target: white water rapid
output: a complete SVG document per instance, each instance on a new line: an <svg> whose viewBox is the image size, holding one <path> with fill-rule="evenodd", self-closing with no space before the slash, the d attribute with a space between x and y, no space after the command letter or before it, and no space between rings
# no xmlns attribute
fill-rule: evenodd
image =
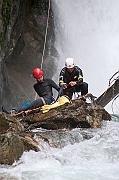
<svg viewBox="0 0 119 180"><path fill-rule="evenodd" d="M81 67L84 73L84 80L89 83L89 91L98 97L107 87L109 78L117 71L119 70L119 0L52 0L52 7L54 12L55 26L56 40L55 44L59 55L58 60L58 67L57 72L59 73L64 64L65 58L70 56L74 58L77 65ZM83 130L79 128L68 132L61 136L55 134L54 137L60 145L61 148L52 148L44 143L39 145L40 151L36 152L32 151L24 152L20 160L15 163L16 167L3 165L0 166L0 180L4 179L7 180L119 180L119 117L114 116L111 121L104 121L101 128L95 129L85 129ZM58 75L54 78L58 78Z"/></svg>
<svg viewBox="0 0 119 180"><path fill-rule="evenodd" d="M0 179L11 180L119 180L119 123L119 119L115 119L114 121L103 122L102 128L96 129L86 129L88 130L75 129L69 132L65 132L65 134L59 137L58 134L54 136L63 148L51 148L44 143L39 145L41 151L37 152L31 151L24 153L19 161L15 163L16 167L10 166L6 166L8 167L2 165L0 168ZM83 136L91 137L86 139Z"/></svg>
<svg viewBox="0 0 119 180"><path fill-rule="evenodd" d="M112 75L119 70L119 0L52 0L54 13L55 25L56 40L55 45L59 55L57 66L58 66L57 72L58 70L58 74L63 66L64 68L64 62L67 57L72 57L75 59L75 63L83 70L84 76L84 81L88 82L89 86L89 92L93 94L98 97L108 88L108 82ZM116 100L113 107L115 113L119 113L119 100ZM105 109L112 114L112 103L110 103Z"/></svg>

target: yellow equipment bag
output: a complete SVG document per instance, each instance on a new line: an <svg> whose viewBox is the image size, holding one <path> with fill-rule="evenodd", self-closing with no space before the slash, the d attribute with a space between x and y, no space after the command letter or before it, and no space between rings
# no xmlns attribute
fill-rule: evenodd
<svg viewBox="0 0 119 180"><path fill-rule="evenodd" d="M45 105L41 107L41 111L44 113L48 112L49 110L60 106L65 104L66 103L71 103L71 102L68 97L64 96L61 96L58 101L59 102L55 102L54 104L49 105Z"/></svg>

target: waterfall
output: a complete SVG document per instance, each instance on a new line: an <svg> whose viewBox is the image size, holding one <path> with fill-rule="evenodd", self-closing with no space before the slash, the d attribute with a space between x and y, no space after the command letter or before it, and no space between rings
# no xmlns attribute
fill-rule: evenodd
<svg viewBox="0 0 119 180"><path fill-rule="evenodd" d="M89 129L76 128L72 130L68 130L61 133L55 132L52 130L46 131L48 130L42 129L34 130L33 132L51 132L53 139L49 144L47 142L40 142L39 145L40 151L36 152L32 151L24 152L19 161L14 163L13 166L0 165L0 179L11 180L65 180L119 180L119 116L113 115L112 121L103 121L101 128L94 129L88 128ZM58 57L56 58L58 67L57 70L57 79L60 70L64 65L65 58L72 56L75 60L76 64L82 68L84 72L84 80L89 83L89 91L95 95L99 96L107 87L109 78L115 71L119 70L118 63L119 49L119 0L52 0L52 7L54 12L55 28L55 33L56 37L55 46L58 52ZM50 143L58 144L58 148L49 147Z"/></svg>
<svg viewBox="0 0 119 180"><path fill-rule="evenodd" d="M108 88L108 82L110 78L113 74L119 70L119 1L117 0L73 0L75 1L69 0L52 0L52 8L54 13L55 35L56 39L55 42L55 46L58 52L57 69L57 76L61 69L64 65L64 62L67 57L73 57L75 61L76 65L78 65L83 70L84 76L84 81L88 82L89 86L89 92L93 94L98 97ZM111 103L105 107L111 112ZM117 99L118 103L118 109L119 107L119 102Z"/></svg>

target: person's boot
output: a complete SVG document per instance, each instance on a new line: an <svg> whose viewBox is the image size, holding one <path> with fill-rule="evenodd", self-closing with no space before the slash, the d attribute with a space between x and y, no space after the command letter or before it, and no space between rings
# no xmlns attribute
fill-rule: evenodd
<svg viewBox="0 0 119 180"><path fill-rule="evenodd" d="M11 114L11 112L9 112L4 108L6 107L2 106L2 112L6 113L7 114Z"/></svg>

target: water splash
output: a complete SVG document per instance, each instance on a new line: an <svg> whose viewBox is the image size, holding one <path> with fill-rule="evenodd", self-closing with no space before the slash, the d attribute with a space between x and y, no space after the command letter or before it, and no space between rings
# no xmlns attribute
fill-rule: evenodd
<svg viewBox="0 0 119 180"><path fill-rule="evenodd" d="M72 131L67 132L67 137L65 136L67 140L74 131L74 135L79 133L92 134L92 138L88 139L84 139L83 141L74 143L70 142L61 148L51 148L47 150L47 148L41 151L37 152L32 151L26 152L25 151L21 158L17 163L18 165L13 168L13 166L9 166L0 168L0 173L1 177L6 178L6 180L10 180L10 178L20 180L48 180L52 179L57 180L91 180L89 179L96 180L119 180L119 173L118 169L119 165L119 140L118 136L119 122L111 121L104 121L102 128L96 129L76 129Z"/></svg>

